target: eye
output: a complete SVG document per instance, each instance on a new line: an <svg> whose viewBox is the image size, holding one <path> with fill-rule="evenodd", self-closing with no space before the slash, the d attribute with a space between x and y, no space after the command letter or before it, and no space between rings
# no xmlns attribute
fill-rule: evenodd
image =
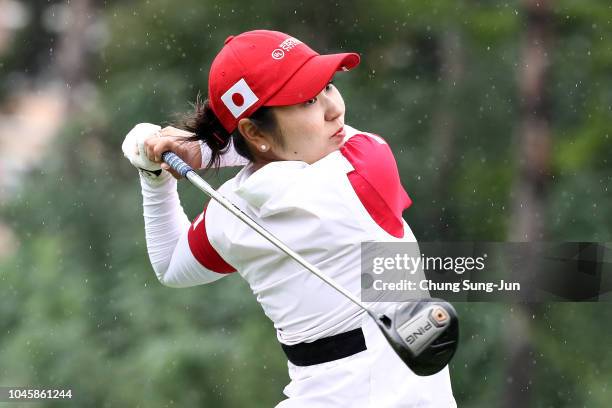
<svg viewBox="0 0 612 408"><path fill-rule="evenodd" d="M326 93L327 92L331 90L334 87L333 83L333 79L329 82L328 82L325 88ZM316 97L304 102L304 105L309 106L307 105L312 105L317 102L317 98Z"/></svg>

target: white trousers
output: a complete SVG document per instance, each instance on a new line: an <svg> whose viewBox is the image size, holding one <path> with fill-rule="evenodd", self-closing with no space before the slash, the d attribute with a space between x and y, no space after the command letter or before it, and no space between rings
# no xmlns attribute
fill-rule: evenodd
<svg viewBox="0 0 612 408"><path fill-rule="evenodd" d="M296 408L300 407L317 408L342 407L359 408L414 407L443 408L456 407L451 387L448 366L433 376L420 377L413 373L394 352L372 319L365 314L362 329L364 334L367 350L345 358L312 366L300 367L288 362L290 382L284 389L284 394L289 398L280 402L276 408Z"/></svg>

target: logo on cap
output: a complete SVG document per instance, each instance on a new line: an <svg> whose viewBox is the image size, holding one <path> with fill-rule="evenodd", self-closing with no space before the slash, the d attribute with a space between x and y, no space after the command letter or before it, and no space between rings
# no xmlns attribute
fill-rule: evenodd
<svg viewBox="0 0 612 408"><path fill-rule="evenodd" d="M301 41L293 37L290 37L285 40L280 44L279 45L280 48L286 51L289 51L296 46L303 43Z"/></svg>
<svg viewBox="0 0 612 408"><path fill-rule="evenodd" d="M278 60L284 57L284 55L285 55L283 50L276 48L278 49L273 50L271 55L273 59Z"/></svg>
<svg viewBox="0 0 612 408"><path fill-rule="evenodd" d="M279 44L277 48L273 50L271 55L273 59L278 60L282 59L285 55L286 52L290 52L294 47L302 43L301 41L293 37L289 37Z"/></svg>
<svg viewBox="0 0 612 408"><path fill-rule="evenodd" d="M259 99L254 93L243 78L242 78L231 87L221 96L221 100L236 119L248 109L256 103Z"/></svg>

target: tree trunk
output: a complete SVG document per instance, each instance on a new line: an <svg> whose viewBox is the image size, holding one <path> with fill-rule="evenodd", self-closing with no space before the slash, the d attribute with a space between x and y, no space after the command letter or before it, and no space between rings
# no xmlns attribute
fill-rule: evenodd
<svg viewBox="0 0 612 408"><path fill-rule="evenodd" d="M521 59L519 76L520 118L520 126L517 137L518 147L518 175L514 185L512 222L509 231L510 241L526 242L543 240L545 235L546 188L549 181L551 146L550 104L546 91L547 81L549 76L552 18L551 2L547 0L522 0L523 6L525 29L521 47ZM506 386L503 399L506 407L531 407L531 391L533 386L534 350L530 336L530 322L537 318L539 307L535 304L518 305L512 316L506 330L509 355L509 364L506 368ZM522 271L527 274L533 274L538 271Z"/></svg>
<svg viewBox="0 0 612 408"><path fill-rule="evenodd" d="M92 15L90 0L79 0L70 3L69 9L70 17L70 22L68 26L60 35L58 51L54 69L57 76L65 83L68 90L68 107L70 111L78 111L79 107L74 98L74 93L78 88L86 79L86 62L89 60L85 57L88 50L86 39L86 32L88 25L93 23L94 19Z"/></svg>
<svg viewBox="0 0 612 408"><path fill-rule="evenodd" d="M513 220L510 230L510 240L519 241L543 240L544 235L544 216L546 187L549 177L549 168L551 149L550 105L546 92L546 88L549 71L549 51L551 36L551 24L552 14L548 0L523 0L526 20L526 32L523 39L521 57L521 70L519 78L519 86L521 110L520 126L518 138L518 176L514 190Z"/></svg>

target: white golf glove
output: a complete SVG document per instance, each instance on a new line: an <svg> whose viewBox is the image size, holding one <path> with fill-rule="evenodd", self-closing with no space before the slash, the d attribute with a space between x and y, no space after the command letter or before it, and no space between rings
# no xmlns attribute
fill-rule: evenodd
<svg viewBox="0 0 612 408"><path fill-rule="evenodd" d="M135 126L126 136L122 144L122 149L125 157L130 161L132 165L138 169L143 176L151 180L156 180L161 177L162 173L168 173L161 169L161 164L150 161L147 156L144 148L144 144L146 140L152 137L157 137L156 134L161 130L160 126L148 123L140 123Z"/></svg>

